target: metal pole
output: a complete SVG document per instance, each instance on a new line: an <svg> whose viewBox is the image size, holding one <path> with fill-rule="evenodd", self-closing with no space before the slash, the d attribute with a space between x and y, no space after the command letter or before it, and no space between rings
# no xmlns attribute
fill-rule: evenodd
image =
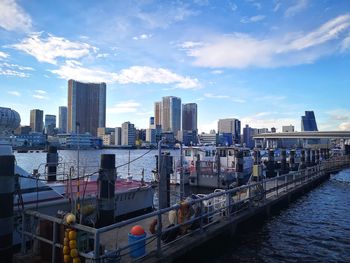
<svg viewBox="0 0 350 263"><path fill-rule="evenodd" d="M2 262L12 262L13 251L12 247L13 243L13 227L14 223L13 218L13 213L15 185L15 158L12 152L12 147L10 146L1 145L0 148L0 258Z"/></svg>
<svg viewBox="0 0 350 263"><path fill-rule="evenodd" d="M184 184L184 180L183 163L183 146L181 142L180 143L180 163L181 167L180 174L180 200L183 200L185 193Z"/></svg>

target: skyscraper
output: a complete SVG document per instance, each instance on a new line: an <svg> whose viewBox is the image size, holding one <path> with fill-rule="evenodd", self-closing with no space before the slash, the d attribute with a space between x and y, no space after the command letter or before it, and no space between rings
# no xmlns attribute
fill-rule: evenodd
<svg viewBox="0 0 350 263"><path fill-rule="evenodd" d="M155 125L161 125L161 102L155 102L154 107L154 117Z"/></svg>
<svg viewBox="0 0 350 263"><path fill-rule="evenodd" d="M181 99L177 97L172 96L162 97L161 123L163 132L172 132L176 136L178 132L181 128Z"/></svg>
<svg viewBox="0 0 350 263"><path fill-rule="evenodd" d="M227 133L231 133L233 137L234 142L236 143L240 143L241 139L241 123L238 119L232 118L229 118L225 119L219 119L218 124L218 133L223 133L221 134Z"/></svg>
<svg viewBox="0 0 350 263"><path fill-rule="evenodd" d="M73 80L68 80L68 132L77 132L77 123L79 126L79 132L84 133L89 132L95 137L97 133L97 128L101 127L105 127L106 111L106 83L84 83Z"/></svg>
<svg viewBox="0 0 350 263"><path fill-rule="evenodd" d="M182 130L192 131L196 131L197 129L197 104L195 103L189 103L187 104L183 104L182 107Z"/></svg>
<svg viewBox="0 0 350 263"><path fill-rule="evenodd" d="M249 127L249 125L246 125L243 129L243 143L249 148L253 148L255 144L254 143L253 136L257 134L257 129Z"/></svg>
<svg viewBox="0 0 350 263"><path fill-rule="evenodd" d="M129 122L125 122L122 124L121 131L121 145L135 146L136 138L136 130L133 124Z"/></svg>
<svg viewBox="0 0 350 263"><path fill-rule="evenodd" d="M67 117L68 116L67 107L65 106L60 106L59 109L59 129L61 133L67 133L67 126L68 122Z"/></svg>
<svg viewBox="0 0 350 263"><path fill-rule="evenodd" d="M54 115L47 115L49 114L45 115L45 133L48 135L54 135L54 131L56 127L56 116Z"/></svg>
<svg viewBox="0 0 350 263"><path fill-rule="evenodd" d="M313 111L305 111L305 116L301 116L301 131L318 131L318 130L314 113Z"/></svg>
<svg viewBox="0 0 350 263"><path fill-rule="evenodd" d="M38 109L34 109L30 111L30 126L32 130L32 132L43 132L43 111Z"/></svg>

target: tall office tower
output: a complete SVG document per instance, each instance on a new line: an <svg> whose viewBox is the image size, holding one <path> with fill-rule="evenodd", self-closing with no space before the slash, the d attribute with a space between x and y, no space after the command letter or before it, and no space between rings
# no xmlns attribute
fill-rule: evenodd
<svg viewBox="0 0 350 263"><path fill-rule="evenodd" d="M187 104L183 104L182 107L182 130L192 131L196 131L197 129L197 104L195 103L189 103Z"/></svg>
<svg viewBox="0 0 350 263"><path fill-rule="evenodd" d="M135 146L136 140L136 130L133 124L129 122L125 122L122 124L121 131L121 145L124 145Z"/></svg>
<svg viewBox="0 0 350 263"><path fill-rule="evenodd" d="M173 132L174 135L177 136L178 132L181 128L181 99L177 97L172 96L162 97L161 123L163 132Z"/></svg>
<svg viewBox="0 0 350 263"><path fill-rule="evenodd" d="M232 118L229 118L225 119L219 119L218 124L218 133L222 133L222 134L226 133L230 133L233 135L233 139L235 143L240 143L241 139L241 123L238 119Z"/></svg>
<svg viewBox="0 0 350 263"><path fill-rule="evenodd" d="M254 145L254 141L253 136L257 134L257 129L249 127L249 125L246 125L243 129L243 143L249 148L253 148L255 144Z"/></svg>
<svg viewBox="0 0 350 263"><path fill-rule="evenodd" d="M47 115L49 114L45 115L45 133L48 135L54 135L55 130L56 126L56 116L54 115Z"/></svg>
<svg viewBox="0 0 350 263"><path fill-rule="evenodd" d="M301 131L318 131L316 120L315 116L313 111L305 111L305 116L301 116Z"/></svg>
<svg viewBox="0 0 350 263"><path fill-rule="evenodd" d="M120 127L116 127L115 130L115 145L122 145L122 128Z"/></svg>
<svg viewBox="0 0 350 263"><path fill-rule="evenodd" d="M32 130L32 132L43 132L43 111L38 109L34 109L30 111L30 126Z"/></svg>
<svg viewBox="0 0 350 263"><path fill-rule="evenodd" d="M68 114L67 107L65 106L60 106L59 109L59 126L58 126L60 133L67 133L67 128L68 120L67 118Z"/></svg>
<svg viewBox="0 0 350 263"><path fill-rule="evenodd" d="M161 125L161 113L162 109L161 111L162 106L160 105L163 103L159 102L155 102L154 107L154 117L155 125Z"/></svg>
<svg viewBox="0 0 350 263"><path fill-rule="evenodd" d="M78 132L77 128L77 124L79 124L79 133L84 133L88 132L95 136L97 135L97 129L100 127L105 127L106 111L106 83L84 83L73 80L68 80L68 131L74 133Z"/></svg>

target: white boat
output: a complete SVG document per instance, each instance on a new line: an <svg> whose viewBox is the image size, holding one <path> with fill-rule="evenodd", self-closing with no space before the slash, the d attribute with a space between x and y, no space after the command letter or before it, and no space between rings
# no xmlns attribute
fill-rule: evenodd
<svg viewBox="0 0 350 263"><path fill-rule="evenodd" d="M217 146L193 146L189 147L184 147L184 161L185 165L183 169L189 173L184 173L184 182L188 181L190 185L214 188L226 188L230 185L241 185L247 182L252 172L254 160L253 159L250 150L246 148L234 146L229 147L225 146L215 147ZM176 181L179 177L179 173L176 173Z"/></svg>

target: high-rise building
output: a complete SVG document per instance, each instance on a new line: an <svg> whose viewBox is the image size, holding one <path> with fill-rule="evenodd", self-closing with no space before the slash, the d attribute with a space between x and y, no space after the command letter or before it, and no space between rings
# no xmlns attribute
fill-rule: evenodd
<svg viewBox="0 0 350 263"><path fill-rule="evenodd" d="M56 116L54 115L47 115L49 114L45 115L45 133L48 135L54 135L56 126Z"/></svg>
<svg viewBox="0 0 350 263"><path fill-rule="evenodd" d="M161 117L162 107L161 102L155 102L154 107L154 119L155 125L161 125Z"/></svg>
<svg viewBox="0 0 350 263"><path fill-rule="evenodd" d="M44 115L42 110L36 109L34 109L30 111L30 126L32 130L32 132L38 132L42 133L43 131L43 119Z"/></svg>
<svg viewBox="0 0 350 263"><path fill-rule="evenodd" d="M219 119L218 124L218 133L221 134L227 134L231 133L232 134L234 143L240 143L241 139L241 124L240 120L233 118L229 118L225 119Z"/></svg>
<svg viewBox="0 0 350 263"><path fill-rule="evenodd" d="M163 132L173 132L174 135L177 135L178 132L181 128L181 99L177 97L172 96L162 97L161 123Z"/></svg>
<svg viewBox="0 0 350 263"><path fill-rule="evenodd" d="M115 145L119 145L118 146L122 145L122 128L120 127L116 127L115 130Z"/></svg>
<svg viewBox="0 0 350 263"><path fill-rule="evenodd" d="M67 120L68 115L68 111L66 106L60 106L59 109L59 131L62 133L67 133L67 129L68 119Z"/></svg>
<svg viewBox="0 0 350 263"><path fill-rule="evenodd" d="M183 104L182 107L182 130L191 131L197 131L197 104L195 103L190 103L186 104Z"/></svg>
<svg viewBox="0 0 350 263"><path fill-rule="evenodd" d="M315 116L313 111L305 111L305 116L301 116L301 131L318 131L316 120Z"/></svg>
<svg viewBox="0 0 350 263"><path fill-rule="evenodd" d="M258 131L256 130L259 130L248 126L247 124L243 129L243 142L247 148L253 148L255 144L254 141L253 136L257 134Z"/></svg>
<svg viewBox="0 0 350 263"><path fill-rule="evenodd" d="M135 146L136 140L136 130L133 124L129 122L125 122L122 124L121 131L122 131L121 136L121 145L126 146Z"/></svg>
<svg viewBox="0 0 350 263"><path fill-rule="evenodd" d="M68 80L68 131L75 133L77 132L77 123L79 126L79 133L84 133L88 132L95 136L97 135L97 129L100 127L105 127L106 111L106 83L84 83L73 80Z"/></svg>

